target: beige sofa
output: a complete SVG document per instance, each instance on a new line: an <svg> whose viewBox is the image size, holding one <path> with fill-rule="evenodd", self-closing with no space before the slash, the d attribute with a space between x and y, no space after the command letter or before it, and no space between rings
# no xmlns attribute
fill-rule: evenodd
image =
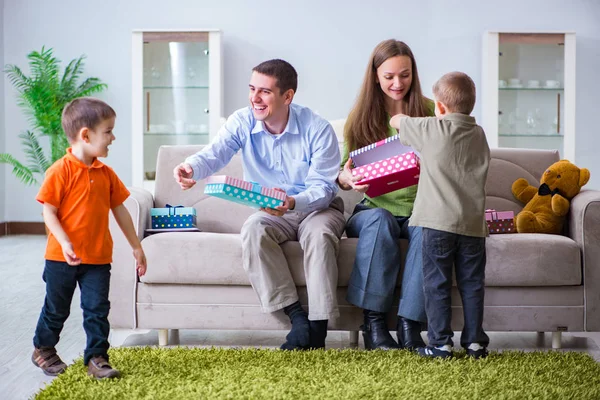
<svg viewBox="0 0 600 400"><path fill-rule="evenodd" d="M202 146L161 147L158 154L155 197L145 190L132 188L130 197L125 204L132 215L140 240L150 225L150 207L161 207L168 203L196 207L199 232L153 234L143 239L142 244L148 260L148 270L144 277L137 279L130 248L115 222L111 219L111 230L114 240L114 260L112 270L110 301L111 343L118 346L130 334L159 330L159 345L167 344L168 330L178 335L178 329L235 330L289 330L289 322L283 312L261 314L257 298L242 267L240 228L253 209L202 194L204 185L201 181L191 190L182 192L172 177L173 167ZM573 200L569 216L567 236L536 234L514 234L492 235L487 241L486 293L484 326L487 331L526 331L553 332L553 347L560 347L560 331L600 331L600 191L585 190ZM511 195L510 187L515 178L524 177L535 187L547 166L558 160L558 152L514 149L493 149L487 186L487 208L520 211L521 206ZM362 322L362 311L344 301L352 267L357 239L342 238L338 260L340 319L330 322L330 330L350 331L350 345L356 345L358 338L357 331ZM307 305L305 282L302 265L303 254L298 242L287 242L283 246L303 303ZM462 329L462 311L458 292L453 290L453 329ZM218 173L242 177L241 159L236 155L231 163ZM345 210L348 217L359 198L356 193L339 191L345 202ZM390 329L394 327L397 302L390 314ZM400 244L406 250L406 243L403 239Z"/></svg>

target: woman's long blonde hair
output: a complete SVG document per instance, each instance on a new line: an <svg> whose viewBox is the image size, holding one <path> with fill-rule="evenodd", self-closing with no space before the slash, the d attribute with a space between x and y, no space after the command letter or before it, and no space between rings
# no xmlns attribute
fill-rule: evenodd
<svg viewBox="0 0 600 400"><path fill-rule="evenodd" d="M349 151L363 147L388 137L389 123L385 107L385 96L377 80L377 70L380 65L390 58L397 56L407 56L411 59L412 71L412 81L411 86L403 99L405 103L404 113L412 117L422 117L427 116L427 100L422 94L416 62L412 52L408 45L401 41L390 39L378 44L371 54L359 95L355 104L348 117L344 130L344 138Z"/></svg>

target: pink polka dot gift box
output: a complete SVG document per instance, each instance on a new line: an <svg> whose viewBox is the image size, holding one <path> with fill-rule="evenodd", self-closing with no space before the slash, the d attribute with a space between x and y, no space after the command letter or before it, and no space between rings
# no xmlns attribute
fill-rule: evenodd
<svg viewBox="0 0 600 400"><path fill-rule="evenodd" d="M485 213L486 222L488 226L489 233L493 234L516 233L516 230L514 226L514 211L497 211L493 209L487 209Z"/></svg>
<svg viewBox="0 0 600 400"><path fill-rule="evenodd" d="M411 147L403 145L400 141L398 135L396 135L375 143L352 152L349 155L355 166L352 170L352 176L360 176L364 177L357 184L368 184L369 188L366 193L370 197L376 197L400 189L415 185L418 183L420 172L420 163L418 155Z"/></svg>

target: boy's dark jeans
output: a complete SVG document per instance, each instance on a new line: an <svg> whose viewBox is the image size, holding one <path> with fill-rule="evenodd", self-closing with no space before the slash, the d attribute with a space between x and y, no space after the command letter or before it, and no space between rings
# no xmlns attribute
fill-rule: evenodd
<svg viewBox="0 0 600 400"><path fill-rule="evenodd" d="M463 304L464 322L461 338L461 346L466 348L472 343L477 343L486 347L489 343L489 338L482 328L484 305L484 287L486 256L485 245L485 238L466 236L427 228L423 228L423 265L425 300L425 305L428 323L428 339L431 346L453 345L451 325L451 294L453 265L455 268L456 280Z"/></svg>
<svg viewBox="0 0 600 400"><path fill-rule="evenodd" d="M103 356L108 360L107 351L109 347L108 338L110 326L108 320L110 305L108 297L110 281L110 264L99 265L83 264L76 266L70 266L65 262L61 262L46 260L42 279L46 282L46 296L36 329L33 341L35 347L55 347L58 342L64 323L69 315L72 298L77 284L79 284L81 295L81 307L83 311L83 325L87 338L86 348L84 352L84 361L86 365L93 356Z"/></svg>

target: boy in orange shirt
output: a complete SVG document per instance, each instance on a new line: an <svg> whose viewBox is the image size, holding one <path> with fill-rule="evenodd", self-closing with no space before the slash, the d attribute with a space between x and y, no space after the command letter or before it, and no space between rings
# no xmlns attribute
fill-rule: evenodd
<svg viewBox="0 0 600 400"><path fill-rule="evenodd" d="M120 372L112 368L108 362L108 338L110 326L108 320L110 305L108 297L113 244L109 229L109 211L111 211L133 250L138 276L144 275L146 270L146 259L129 213L123 204L130 194L113 170L97 159L108 155L108 147L115 138L112 131L115 123L116 113L109 105L95 98L83 97L74 100L65 106L62 116L62 125L71 147L67 150L67 154L47 169L45 178L36 200L43 204L43 217L49 231L43 276L46 286L46 296L33 341L35 347L32 357L33 363L42 369L46 375L54 376L64 372L67 366L56 353L55 346L58 342L60 333L69 314L72 297L79 283L84 320L83 324L87 339L83 362L88 366L88 374L100 379L120 377Z"/></svg>

